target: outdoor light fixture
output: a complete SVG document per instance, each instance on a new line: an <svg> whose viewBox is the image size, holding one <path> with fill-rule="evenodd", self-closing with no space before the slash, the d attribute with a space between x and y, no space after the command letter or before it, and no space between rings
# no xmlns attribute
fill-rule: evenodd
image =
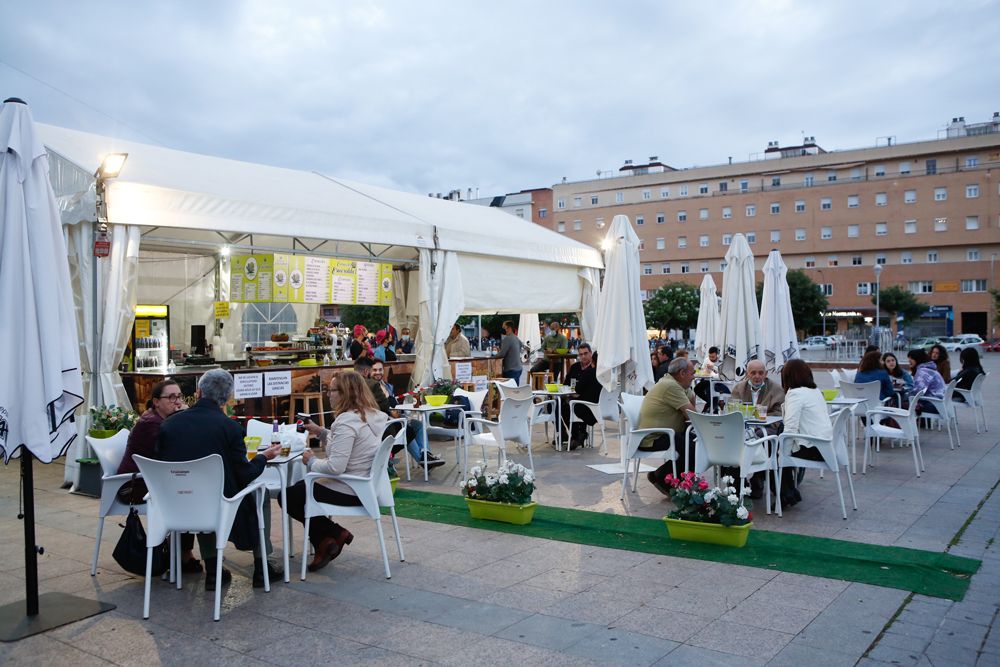
<svg viewBox="0 0 1000 667"><path fill-rule="evenodd" d="M97 171L97 176L103 179L114 178L118 176L128 156L128 153L109 153L104 158L100 166Z"/></svg>
<svg viewBox="0 0 1000 667"><path fill-rule="evenodd" d="M220 256L225 257L229 257L231 253L231 249L229 245L223 245L220 249Z"/></svg>
<svg viewBox="0 0 1000 667"><path fill-rule="evenodd" d="M614 245L614 241L605 238L601 243L601 248L603 251L607 251L611 249Z"/></svg>

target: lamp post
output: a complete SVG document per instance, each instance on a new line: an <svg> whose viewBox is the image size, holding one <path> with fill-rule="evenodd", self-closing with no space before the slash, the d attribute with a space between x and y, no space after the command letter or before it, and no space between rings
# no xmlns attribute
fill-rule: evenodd
<svg viewBox="0 0 1000 667"><path fill-rule="evenodd" d="M820 283L819 288L822 294L826 297L825 290L825 277L821 268L817 270L822 282ZM826 307L821 311L822 321L822 331L824 338L826 335Z"/></svg>
<svg viewBox="0 0 1000 667"><path fill-rule="evenodd" d="M876 263L874 266L874 271L876 279L876 303L875 326L876 339L881 346L881 338L879 329L880 321L880 278L883 268L881 264Z"/></svg>

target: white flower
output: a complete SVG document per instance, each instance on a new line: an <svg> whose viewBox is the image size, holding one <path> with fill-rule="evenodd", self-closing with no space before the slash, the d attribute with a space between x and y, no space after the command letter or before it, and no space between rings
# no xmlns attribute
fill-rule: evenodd
<svg viewBox="0 0 1000 667"><path fill-rule="evenodd" d="M504 474L500 474L498 479L500 484L505 485L509 483L509 477L505 472Z"/></svg>
<svg viewBox="0 0 1000 667"><path fill-rule="evenodd" d="M727 497L727 499L729 503L734 504L738 503L739 499L737 495L733 494L732 494Z"/></svg>
<svg viewBox="0 0 1000 667"><path fill-rule="evenodd" d="M717 490L710 490L704 494L704 499L706 503L712 502L716 496Z"/></svg>
<svg viewBox="0 0 1000 667"><path fill-rule="evenodd" d="M743 506L737 508L736 514L738 519L743 520L747 519L749 515L748 510Z"/></svg>
<svg viewBox="0 0 1000 667"><path fill-rule="evenodd" d="M491 474L487 474L485 478L487 487L492 487L496 482L496 478L495 476Z"/></svg>
<svg viewBox="0 0 1000 667"><path fill-rule="evenodd" d="M736 488L732 486L729 486L726 490L727 495L728 494L732 494L736 493Z"/></svg>
<svg viewBox="0 0 1000 667"><path fill-rule="evenodd" d="M534 475L529 471L525 473L524 472L523 478L526 483L532 483L534 480Z"/></svg>
<svg viewBox="0 0 1000 667"><path fill-rule="evenodd" d="M729 485L733 483L735 479L731 476L727 475L723 476L721 480L723 484Z"/></svg>
<svg viewBox="0 0 1000 667"><path fill-rule="evenodd" d="M471 475L474 477L478 478L482 473L482 469L478 466L474 466L471 470Z"/></svg>
<svg viewBox="0 0 1000 667"><path fill-rule="evenodd" d="M473 479L468 480L467 485L470 488L475 488L477 485L477 481L474 477Z"/></svg>
<svg viewBox="0 0 1000 667"><path fill-rule="evenodd" d="M466 480L459 483L459 488L466 488L467 484Z"/></svg>

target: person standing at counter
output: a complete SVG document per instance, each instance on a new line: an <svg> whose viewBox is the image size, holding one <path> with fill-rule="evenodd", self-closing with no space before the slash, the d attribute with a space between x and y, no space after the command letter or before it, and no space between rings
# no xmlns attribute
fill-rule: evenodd
<svg viewBox="0 0 1000 667"><path fill-rule="evenodd" d="M457 323L452 326L450 334L445 343L445 350L448 358L462 358L471 356L471 346L469 341L463 334Z"/></svg>
<svg viewBox="0 0 1000 667"><path fill-rule="evenodd" d="M554 320L550 323L549 332L542 340L542 349L547 354L553 354L560 349L564 350L568 349L568 340L565 334L561 333L560 323ZM550 371L550 362L547 358L542 358L531 367L531 373ZM559 359L557 364L552 365L553 377L556 381L562 376L562 363Z"/></svg>
<svg viewBox="0 0 1000 667"><path fill-rule="evenodd" d="M512 379L519 382L523 371L521 356L521 351L523 344L517 336L514 330L513 323L509 320L502 322L503 334L499 354L502 360L502 374L505 378Z"/></svg>
<svg viewBox="0 0 1000 667"><path fill-rule="evenodd" d="M368 331L362 324L356 324L353 329L353 339L349 349L350 359L355 360L362 356L372 358L374 353L370 343L368 341Z"/></svg>
<svg viewBox="0 0 1000 667"><path fill-rule="evenodd" d="M391 346L389 337L385 330L379 330L376 334L376 346L374 350L374 358L384 362L389 361L396 361L397 357L395 352Z"/></svg>
<svg viewBox="0 0 1000 667"><path fill-rule="evenodd" d="M412 339L408 328L404 327L401 331L401 335L400 340L397 346L397 353L408 354L412 354L414 343Z"/></svg>

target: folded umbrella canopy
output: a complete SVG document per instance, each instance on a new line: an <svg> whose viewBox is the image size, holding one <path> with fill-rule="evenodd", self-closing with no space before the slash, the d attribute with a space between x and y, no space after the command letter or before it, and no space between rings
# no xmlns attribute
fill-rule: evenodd
<svg viewBox="0 0 1000 667"><path fill-rule="evenodd" d="M771 250L763 267L764 277L760 316L761 321L762 345L766 367L769 372L779 372L787 360L799 357L799 351L787 280L787 269L778 250Z"/></svg>
<svg viewBox="0 0 1000 667"><path fill-rule="evenodd" d="M599 297L597 321L592 343L597 356L596 376L599 382L610 392L622 381L623 392L637 394L652 387L654 382L639 283L639 240L626 215L616 215L604 240L606 272Z"/></svg>
<svg viewBox="0 0 1000 667"><path fill-rule="evenodd" d="M741 379L745 374L748 361L760 357L761 328L755 290L754 259L746 239L742 233L736 233L725 258L727 264L723 274L723 282L721 316L722 324L722 356L721 375L731 379Z"/></svg>
<svg viewBox="0 0 1000 667"><path fill-rule="evenodd" d="M703 360L708 357L708 352L711 347L720 345L722 331L721 320L716 283L710 274L705 274L700 289L699 313L698 317L694 350L696 357Z"/></svg>

